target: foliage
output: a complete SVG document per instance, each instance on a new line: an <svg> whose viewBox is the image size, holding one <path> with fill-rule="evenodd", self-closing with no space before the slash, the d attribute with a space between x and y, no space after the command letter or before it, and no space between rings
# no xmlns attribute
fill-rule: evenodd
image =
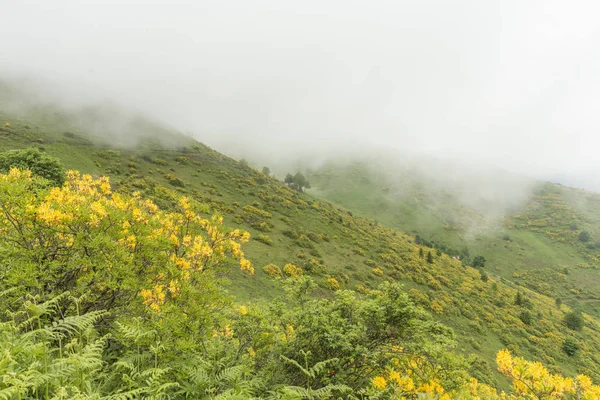
<svg viewBox="0 0 600 400"><path fill-rule="evenodd" d="M578 343L573 339L571 338L567 338L563 343L562 348L565 353L570 356L573 356L579 351L580 347Z"/></svg>
<svg viewBox="0 0 600 400"><path fill-rule="evenodd" d="M481 268L485 267L486 261L487 261L485 257L481 255L478 255L473 258L472 265L475 268Z"/></svg>
<svg viewBox="0 0 600 400"><path fill-rule="evenodd" d="M301 172L297 172L295 175L287 174L283 182L295 190L302 192L306 187L306 189L311 187L309 182L306 178Z"/></svg>
<svg viewBox="0 0 600 400"><path fill-rule="evenodd" d="M469 376L467 359L452 352L455 345L453 332L413 302L400 283L384 282L362 293L341 289L339 280L329 275L328 286L336 291L327 297L314 296L315 282L302 274L302 269L288 262L282 270L287 279L279 279L289 297L266 303L233 306L216 275L235 261L244 271L253 271L240 246L249 236L239 229L224 229L221 216L201 217L202 208L185 197L177 199L169 211L163 211L147 198L114 193L107 178L96 179L70 171L63 187L47 189L31 173L14 169L0 177L1 249L4 261L0 284L0 306L7 312L0 317L0 398L147 399L349 399L416 398L512 399L597 398L599 389L583 374L573 379L550 374L542 365L511 356L506 350L498 353L499 370L513 381L514 395L497 394L495 389ZM268 275L283 276L279 268L272 264L263 268ZM568 353L577 343L563 343L563 350ZM443 255L433 265L449 262L450 258Z"/></svg>
<svg viewBox="0 0 600 400"><path fill-rule="evenodd" d="M585 323L583 316L580 312L573 311L565 314L563 318L565 325L569 328L573 330L579 331L580 330L584 327Z"/></svg>
<svg viewBox="0 0 600 400"><path fill-rule="evenodd" d="M241 268L252 273L253 269L239 245L248 240L249 235L239 230L227 230L222 227L222 216L216 215L204 219L188 198L182 198L172 212L163 212L152 202L136 196L130 197L114 193L107 178L94 179L69 170L67 182L62 188L41 189L35 176L12 168L8 175L0 175L0 253L4 259L11 259L13 263L5 263L0 269L5 285L19 287L20 291L43 295L70 291L76 295L89 293L82 305L83 309L114 309L139 301L157 312L168 302L179 303L198 291L197 281L208 281L201 277L231 259L237 259Z"/></svg>
<svg viewBox="0 0 600 400"><path fill-rule="evenodd" d="M497 362L499 371L513 380L513 387L516 394L519 398L544 400L555 399L595 399L600 398L600 387L593 385L590 379L583 375L579 375L574 379L552 374L538 362L529 362L521 358L513 357L508 350L502 350L497 355Z"/></svg>
<svg viewBox="0 0 600 400"><path fill-rule="evenodd" d="M581 231L578 238L579 241L585 243L590 241L591 240L591 236L589 232L585 231Z"/></svg>
<svg viewBox="0 0 600 400"><path fill-rule="evenodd" d="M535 194L518 217L510 216L504 223L512 241L500 240L505 230L487 237L483 221L466 222L448 211L449 202L428 203L423 187L403 190L407 198L398 208L386 200L393 200L397 188L388 184L388 197L378 196L378 186L365 187L360 175L353 175L350 183L338 169L324 187L315 174L309 176L311 183L318 182L321 190L315 193L350 208L352 212L294 190L250 168L241 168L237 162L198 143L174 146L160 146L141 139L143 153L131 148L115 152L94 142L85 131L77 130L78 140L65 140L62 131L77 131L72 127L44 128L49 122L38 123L34 132L24 129L25 123L11 118L11 127L3 132L2 149L24 148L38 137L44 138L46 151L59 156L64 164L98 176L111 173L111 182L121 195L130 195L138 189L162 209L169 212L178 207L180 194L206 204L205 215L222 214L226 222L254 232L254 224L268 223L272 248L253 241L244 247L246 255L255 265L294 264L304 268L304 277L295 278L306 286L289 287L293 279L274 280L261 272L254 277L237 273L222 263L213 272L203 271L198 290L205 296L199 302L206 305L202 323L189 327L183 321L185 310L171 318L169 314L171 303L169 291L164 291L166 302L159 312L151 311L134 293L132 306L111 309L110 319L121 319L125 309L128 315L143 311L149 313L149 327L167 331L162 343L181 350L170 350L165 354L188 354L193 341L209 343L189 333L202 326L201 333L224 332L228 322L233 337L240 332L228 319L231 302L254 305L247 310L250 318L268 318L283 326L280 317L266 312L268 307L283 311L294 304L306 304L310 297L331 297L327 279L332 276L345 288L356 288L365 296L385 281L402 283L416 304L433 312L434 318L453 325L461 352L475 354L490 365L497 350L506 346L524 357L544 362L551 371L580 371L598 380L597 354L600 350L597 321L592 315L597 304L595 269L599 264L592 259L600 254L577 240L581 228L597 235L598 217L575 211L569 196L575 197L576 203L594 206L597 196L583 190L575 195L572 190L549 185ZM561 312L578 306L584 310L587 329L574 332L564 328ZM484 254L492 265L488 283L481 280L481 272L470 268L470 253ZM167 169L185 182L185 186L173 188L164 178L166 173L144 158L143 154L162 160ZM582 348L576 357L568 357L561 346L568 337L573 337ZM485 382L505 384L498 374L483 367L475 376ZM245 204L267 212L272 216L246 220L242 209ZM530 310L537 322L531 325L523 325L518 317L523 309ZM415 248L416 238L402 233L414 231L433 239ZM232 281L229 290L236 299L218 297L225 279ZM468 242L454 239L467 236L461 226L478 229L473 240ZM320 263L314 283L305 278L313 273L308 260L315 258ZM254 346L255 357L264 365L265 346ZM298 295L280 303L278 296L288 288ZM256 330L252 337L262 338L264 331L279 337L282 331ZM335 197L323 190L336 187L348 190ZM512 302L518 290L522 293L523 304L517 306ZM433 216L443 215L448 225L438 226ZM130 172L125 166L135 157L136 172ZM558 311L553 302L558 295L565 303ZM434 257L434 264L427 264L425 256L430 249ZM252 354L247 346L240 349L241 358ZM186 165L175 161L182 154L190 161ZM359 215L375 217L384 223L378 224ZM381 277L370 272L375 266L382 270ZM140 289L152 290L153 285L146 282ZM314 241L310 234L323 235L323 239ZM296 238L286 236L285 231L295 231ZM424 251L423 259L418 257L418 247ZM571 231L570 226L574 221L579 229ZM219 333L221 340L235 340ZM413 198L422 199L413 207ZM312 296L303 295L316 288ZM234 346L233 359L239 349ZM388 214L380 214L387 206ZM255 397L265 396L262 390ZM108 325L103 319L101 329ZM267 360L278 358L272 354ZM104 267L100 259L98 268Z"/></svg>
<svg viewBox="0 0 600 400"><path fill-rule="evenodd" d="M277 265L273 264L267 264L263 269L264 272L268 275L272 277L280 277L282 276L282 272L280 268Z"/></svg>
<svg viewBox="0 0 600 400"><path fill-rule="evenodd" d="M23 150L13 150L0 153L0 173L8 173L11 168L16 168L24 170L30 170L33 174L46 179L54 186L61 186L66 178L63 165L58 159L42 152L36 148L31 148Z"/></svg>

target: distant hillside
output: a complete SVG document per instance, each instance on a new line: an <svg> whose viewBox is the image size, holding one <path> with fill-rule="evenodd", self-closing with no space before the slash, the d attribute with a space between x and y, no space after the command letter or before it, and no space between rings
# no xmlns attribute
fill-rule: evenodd
<svg viewBox="0 0 600 400"><path fill-rule="evenodd" d="M309 178L316 189L307 194L294 191L278 180L251 168L244 161L236 161L186 137L141 120L136 133L136 146L112 146L106 141L97 141L98 130L88 133L74 114L38 108L21 115L0 111L0 151L35 147L60 158L66 166L95 176L108 175L116 190L129 193L139 191L152 198L166 210L174 205L174 194L188 194L223 215L228 225L242 227L250 232L252 239L244 248L257 270L253 277L232 272L230 289L240 300L273 298L282 289L262 268L268 265L293 263L315 278L321 296L329 297L337 287L354 289L365 294L384 281L400 281L413 300L454 329L461 351L478 357L472 361L471 373L485 381L504 383L494 371L494 355L506 346L516 353L540 361L569 375L583 372L600 379L600 325L594 317L585 315L586 324L581 332L564 327L563 318L569 307L555 305L556 293L569 302L570 285L577 285L573 296L595 296L591 282L595 250L577 242L577 232L587 228L595 238L594 220L581 215L574 230L563 227L572 214L559 203L563 195L548 193L553 187L545 188L521 214L508 219L506 225L488 238L476 231L474 243L463 236L481 215L465 207L448 211L447 204L427 203L427 193L412 184L407 191L410 201L399 202L394 196L395 186L370 177L367 169L343 169L333 173L315 172ZM467 243L471 255L484 254L489 261L484 269L489 275L461 263L449 248L462 248ZM432 248L415 239L415 231L424 239L447 243L446 252ZM580 351L569 356L561 349L568 338L578 344ZM539 284L547 282L549 290L521 285L531 282ZM563 219L546 219L557 211L566 213ZM535 274L545 267L557 275ZM109 116L102 114L96 117L101 122ZM462 225L464 215L468 216L468 224ZM566 265L570 274L562 273Z"/></svg>
<svg viewBox="0 0 600 400"><path fill-rule="evenodd" d="M471 255L484 255L488 261L485 270L514 283L586 310L596 316L600 315L600 195L580 189L574 189L556 184L531 181L516 181L516 186L491 174L486 182L474 180L469 172L451 175L456 179L463 179L460 183L437 183L428 175L419 174L419 170L399 169L385 172L378 163L356 162L347 163L330 163L310 172L309 177L314 189L311 194L354 210L359 214L377 220L386 225L420 236L426 241L433 241L441 248L450 247L458 250L468 247ZM485 196L490 186L497 186L497 194ZM515 198L504 200L501 191L506 191L505 197L514 194ZM442 180L450 174L441 172L437 179Z"/></svg>

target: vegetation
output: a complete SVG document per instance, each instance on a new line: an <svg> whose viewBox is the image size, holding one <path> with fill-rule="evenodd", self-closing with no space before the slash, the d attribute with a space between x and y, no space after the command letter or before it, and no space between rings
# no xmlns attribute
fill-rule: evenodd
<svg viewBox="0 0 600 400"><path fill-rule="evenodd" d="M64 167L58 159L41 152L35 148L30 148L23 150L8 151L0 154L0 172L7 174L11 168L18 168L31 171L34 174L48 180L53 186L61 186L65 180Z"/></svg>
<svg viewBox="0 0 600 400"><path fill-rule="evenodd" d="M0 366L0 397L5 398L268 398L272 399L377 398L384 396L428 396L432 398L499 398L494 389L467 376L467 360L451 352L454 337L450 329L432 319L431 315L416 306L398 283L384 283L364 296L350 290L340 290L336 280L329 280L337 294L331 299L310 296L316 285L293 264L284 266L285 278L282 282L292 304L288 309L267 305L237 306L225 295L214 272L235 260L243 271L255 272L239 246L249 238L247 232L223 228L219 214L204 219L196 210L196 205L182 196L175 211L163 212L151 200L112 193L108 178L96 179L71 171L63 187L46 190L29 171L14 169L0 177L1 228L3 233L3 258L9 262L3 266L0 301L7 312L0 326L4 362ZM542 366L511 358L508 352L498 353L499 370L514 379L515 398L525 398L532 393L541 398L554 398L557 393L571 393L583 396L597 395L599 389L583 375L574 380L548 374ZM565 342L564 350L572 356L577 349Z"/></svg>
<svg viewBox="0 0 600 400"><path fill-rule="evenodd" d="M485 270L470 267L470 252L464 243L419 239L307 195L195 142L170 149L143 140L138 150L117 150L63 135L75 128L57 125L35 131L45 141L43 152L84 173L69 172L64 186L53 188L37 175L14 169L1 177L2 239L1 301L4 309L0 347L10 362L1 364L0 398L236 398L444 398L596 398L590 379L599 379L600 326L590 313L577 313L585 323L580 330L565 329L565 316L573 310L568 301L557 306L555 297L569 299L560 291L547 295L498 274L496 256L473 244L473 252L487 258ZM38 123L11 118L0 145L5 151L30 147L28 127ZM519 245L523 231L511 231L509 242L496 235L503 247ZM569 265L570 277L578 277L579 270ZM501 362L495 361L499 351L507 348ZM535 392L523 391L521 380ZM172 185L173 178L179 179L184 185ZM570 230L577 244L579 232ZM581 243L585 255L593 253Z"/></svg>
<svg viewBox="0 0 600 400"><path fill-rule="evenodd" d="M301 172L297 172L295 175L287 174L283 182L290 187L300 192L302 192L304 188L309 188L311 187L309 182Z"/></svg>

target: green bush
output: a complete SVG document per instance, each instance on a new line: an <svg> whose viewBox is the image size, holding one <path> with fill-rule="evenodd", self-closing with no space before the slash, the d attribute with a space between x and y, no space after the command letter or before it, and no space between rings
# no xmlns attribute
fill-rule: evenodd
<svg viewBox="0 0 600 400"><path fill-rule="evenodd" d="M584 319L581 313L579 312L569 312L564 315L563 321L567 327L573 330L580 331L583 327L585 323Z"/></svg>
<svg viewBox="0 0 600 400"><path fill-rule="evenodd" d="M574 356L580 348L579 344L573 339L569 338L567 338L563 343L562 348L565 353L570 356Z"/></svg>
<svg viewBox="0 0 600 400"><path fill-rule="evenodd" d="M591 239L591 235L586 231L582 231L579 236L578 240L583 243L589 242Z"/></svg>
<svg viewBox="0 0 600 400"><path fill-rule="evenodd" d="M519 318L523 323L527 325L531 325L533 322L533 317L529 311L525 310L524 310L520 312Z"/></svg>
<svg viewBox="0 0 600 400"><path fill-rule="evenodd" d="M10 151L0 153L0 173L6 173L12 168L17 168L23 170L29 170L34 174L50 181L53 186L62 186L66 178L62 163L56 158L41 152L35 148L28 148L30 149Z"/></svg>
<svg viewBox="0 0 600 400"><path fill-rule="evenodd" d="M273 242L271 238L267 235L262 234L259 234L253 238L258 241L268 245L272 245Z"/></svg>

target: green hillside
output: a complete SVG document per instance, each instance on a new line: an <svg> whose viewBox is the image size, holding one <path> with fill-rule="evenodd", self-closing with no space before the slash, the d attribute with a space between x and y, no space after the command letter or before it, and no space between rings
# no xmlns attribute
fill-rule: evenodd
<svg viewBox="0 0 600 400"><path fill-rule="evenodd" d="M477 197L477 186L471 187L471 192L463 193L455 189L427 185L427 180L407 170L398 169L393 174L383 175L380 168L363 162L356 162L348 165L332 163L312 172L309 177L314 187L313 194L354 210L359 214L380 221L388 226L422 236L424 240L436 242L438 247L460 249L467 246L471 255L483 255L487 258L486 271L519 285L585 310L596 316L600 316L600 276L598 272L600 252L598 241L600 237L600 195L551 183L533 182L521 192L526 195L521 202L501 210L497 207L481 208L464 200L466 196ZM469 175L465 175L465 181L469 181Z"/></svg>
<svg viewBox="0 0 600 400"><path fill-rule="evenodd" d="M415 303L432 313L436 319L453 328L459 352L472 356L468 372L483 381L506 387L507 381L495 372L494 359L499 349L508 348L515 354L541 361L555 371L570 375L582 372L600 380L600 325L593 316L584 313L585 325L582 330L569 330L562 321L569 307L582 304L589 313L597 312L593 300L600 297L593 280L598 262L594 237L600 239L593 213L583 212L597 203L595 195L546 184L520 213L509 218L491 234L477 233L471 241L460 223L468 218L468 226L482 216L465 207L450 211L436 203L426 204L427 193L417 187L411 188L409 200L400 202L393 196L393 183L374 180L366 169L312 173L309 178L315 189L306 194L291 189L278 180L249 167L244 161L236 161L184 136L144 121L137 121L135 146L110 146L101 130L85 131L85 122L90 114L100 122L103 117L88 110L83 122L73 123L73 115L51 109L40 108L22 115L0 111L0 151L37 147L45 153L58 157L67 168L98 176L109 176L114 190L128 194L139 192L165 210L175 208L179 195L186 195L208 206L207 213L217 212L223 215L227 226L240 227L250 232L251 239L243 249L257 271L252 277L233 268L227 274L229 291L240 303L270 301L279 298L283 292L280 282L272 277L278 269L264 267L273 264L281 268L288 264L297 265L318 284L317 296L328 300L339 289L352 289L366 295L385 282L399 282ZM462 249L467 244L472 256L485 254L487 275L460 262L450 249ZM435 240L437 250L415 240L416 232L426 241ZM581 230L589 231L592 239L585 243L578 242ZM565 207L564 203L572 201L571 196L581 202L581 209ZM570 355L563 349L567 340L579 349ZM555 297L561 297L566 304L556 306Z"/></svg>

